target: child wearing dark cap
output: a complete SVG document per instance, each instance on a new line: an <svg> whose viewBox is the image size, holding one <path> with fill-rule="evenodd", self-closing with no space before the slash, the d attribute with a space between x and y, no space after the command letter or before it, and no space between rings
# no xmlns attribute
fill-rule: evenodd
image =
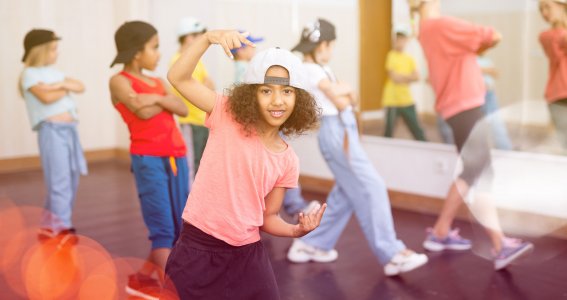
<svg viewBox="0 0 567 300"><path fill-rule="evenodd" d="M65 76L65 74L53 67L58 57L58 38L53 31L42 29L33 29L27 33L24 39L25 53L22 59L24 66L19 83L20 93L24 97L32 129L38 132L38 138L40 154L47 191L45 206L38 235L40 242L56 238L61 245L77 243L77 239L72 222L72 212L78 186L80 174L86 175L87 168L78 135L77 124L78 119L76 105L72 98L71 93L82 93L85 89L80 81Z"/></svg>
<svg viewBox="0 0 567 300"><path fill-rule="evenodd" d="M163 279L163 270L170 252L181 230L181 219L182 209L189 192L188 179L188 169L185 145L172 115L187 116L187 109L181 99L169 93L162 79L146 76L142 70L154 70L160 57L157 31L152 25L138 20L124 23L116 32L115 40L118 53L112 64L124 64L123 70L110 78L110 88L112 103L121 115L129 130L131 142L130 149L132 168L134 174L144 221L148 229L151 242L151 251L146 263L136 274L130 275L126 289L129 294L147 299L157 299L161 288L160 284L151 274L158 273L158 279Z"/></svg>
<svg viewBox="0 0 567 300"><path fill-rule="evenodd" d="M190 76L200 58L211 45L217 44L222 46L226 54L232 57L230 50L245 44L249 47L254 46L244 35L236 31L209 31L200 37L192 46L187 49L169 71L168 78L174 87L187 99L207 113L206 125L210 130L210 136L194 183L183 214L185 224L180 238L171 252L166 269L166 287L161 299L279 299L278 289L267 251L260 240L260 230L276 236L291 237L303 236L317 227L323 215L326 205L299 216L299 224L287 224L278 215L286 189L296 187L299 174L298 159L293 150L279 134L296 135L314 127L318 120L318 109L312 96L305 91L301 61L287 50L271 48L259 53L252 59L245 75L243 83L235 86L229 96L218 95Z"/></svg>

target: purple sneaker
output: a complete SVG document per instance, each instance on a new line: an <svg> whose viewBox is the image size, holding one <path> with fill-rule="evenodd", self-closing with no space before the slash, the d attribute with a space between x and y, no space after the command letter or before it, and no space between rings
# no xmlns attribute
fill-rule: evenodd
<svg viewBox="0 0 567 300"><path fill-rule="evenodd" d="M470 249L472 246L471 241L463 238L459 234L459 229L454 229L450 231L448 235L444 238L439 238L434 235L432 228L427 228L427 237L423 243L423 247L428 250L436 252L446 250L459 250L461 251Z"/></svg>
<svg viewBox="0 0 567 300"><path fill-rule="evenodd" d="M522 256L527 254L532 251L534 247L532 243L526 242L519 239L508 238L504 238L502 245L502 248L499 253L495 255L495 260L494 262L495 270L500 270L505 268L511 263Z"/></svg>

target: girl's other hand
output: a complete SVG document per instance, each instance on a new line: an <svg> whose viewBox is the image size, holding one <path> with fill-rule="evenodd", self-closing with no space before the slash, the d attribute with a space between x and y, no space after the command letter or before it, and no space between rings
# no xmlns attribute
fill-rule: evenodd
<svg viewBox="0 0 567 300"><path fill-rule="evenodd" d="M326 210L327 205L326 203L321 206L317 208L315 208L310 211L306 213L300 212L299 215L299 223L296 227L294 237L300 237L305 235L317 228L319 226L325 210Z"/></svg>
<svg viewBox="0 0 567 300"><path fill-rule="evenodd" d="M210 31L205 34L210 44L217 44L221 46L229 58L233 59L234 58L230 50L233 49L242 47L243 44L247 46L256 47L254 43L251 42L247 39L248 33L241 33L235 30L213 30L215 31Z"/></svg>

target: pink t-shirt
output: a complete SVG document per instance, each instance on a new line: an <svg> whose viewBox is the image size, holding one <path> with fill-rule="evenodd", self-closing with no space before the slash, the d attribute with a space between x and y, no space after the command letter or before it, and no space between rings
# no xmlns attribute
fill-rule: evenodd
<svg viewBox="0 0 567 300"><path fill-rule="evenodd" d="M545 93L546 100L550 103L567 98L567 41L566 43L567 30L560 28L547 30L541 33L539 39L549 61L549 75Z"/></svg>
<svg viewBox="0 0 567 300"><path fill-rule="evenodd" d="M490 28L476 25L459 19L444 16L444 17L428 19L421 21L419 39L429 66L429 80L436 95L435 109L445 120L464 111L478 107L484 104L484 99L486 91L481 69L476 60L477 52L481 47L491 45L493 41L494 30Z"/></svg>
<svg viewBox="0 0 567 300"><path fill-rule="evenodd" d="M210 133L197 175L188 198L183 214L183 219L206 233L231 245L240 246L260 241L259 227L263 225L263 213L265 209L265 198L275 187L292 188L297 187L299 172L299 161L290 144L284 152L274 153L267 149L256 134L246 135L241 125L234 120L227 104L228 98L220 94L211 113L207 115L205 125L210 129Z"/></svg>

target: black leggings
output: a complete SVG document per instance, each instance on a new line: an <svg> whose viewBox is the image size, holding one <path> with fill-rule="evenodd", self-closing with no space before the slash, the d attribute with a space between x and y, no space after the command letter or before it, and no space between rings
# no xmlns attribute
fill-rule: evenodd
<svg viewBox="0 0 567 300"><path fill-rule="evenodd" d="M480 122L484 116L482 107L476 107L462 112L446 120L452 130L456 146L463 162L463 170L459 177L465 181L470 186L476 183L479 177L484 173L489 176L485 179L491 178L492 172L490 150L488 138L487 125Z"/></svg>

